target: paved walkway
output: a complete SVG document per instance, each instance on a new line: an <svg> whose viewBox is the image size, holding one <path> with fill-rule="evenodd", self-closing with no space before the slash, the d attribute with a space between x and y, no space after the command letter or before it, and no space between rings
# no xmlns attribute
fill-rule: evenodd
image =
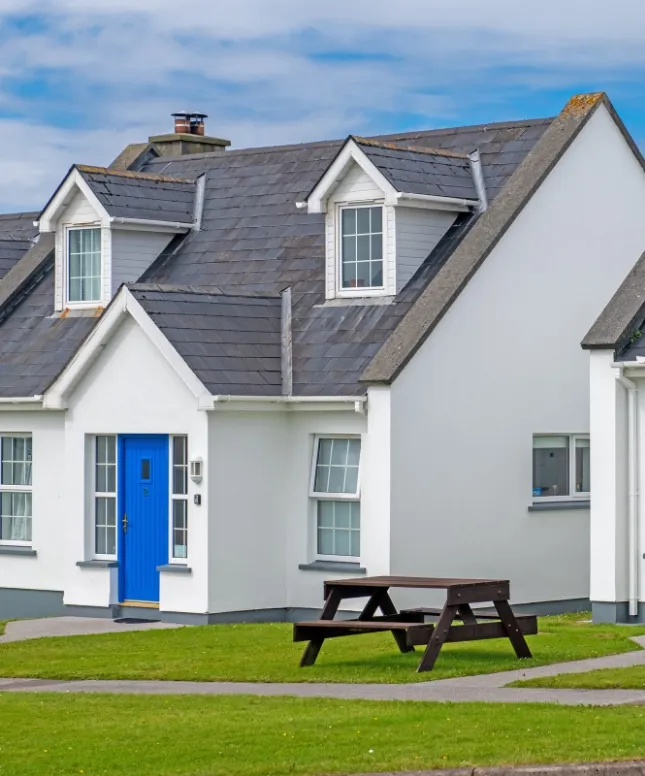
<svg viewBox="0 0 645 776"><path fill-rule="evenodd" d="M507 687L514 681L562 674L577 673L605 668L619 668L645 664L645 635L631 639L644 650L617 655L489 674L406 684L262 683L107 680L88 680L70 681L39 679L0 679L0 691L21 692L59 692L136 694L201 695L231 695L248 694L266 696L319 697L349 699L455 702L555 703L565 705L586 705L613 706L645 703L645 690L581 690ZM137 630L178 626L162 623L119 624L110 620L68 617L8 623L6 635L0 641L13 641L30 638Z"/></svg>
<svg viewBox="0 0 645 776"><path fill-rule="evenodd" d="M0 643L47 637L57 637L79 635L86 635L155 629L183 627L175 624L158 622L136 623L120 623L107 618L97 618L65 616L30 620L22 620L6 623L4 636L0 636Z"/></svg>

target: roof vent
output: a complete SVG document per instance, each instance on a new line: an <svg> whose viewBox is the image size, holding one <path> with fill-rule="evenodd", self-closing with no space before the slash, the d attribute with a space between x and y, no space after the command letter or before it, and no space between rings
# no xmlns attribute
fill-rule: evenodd
<svg viewBox="0 0 645 776"><path fill-rule="evenodd" d="M204 119L208 117L207 114L184 111L171 114L174 119L174 133L163 135L151 136L148 141L153 144L158 152L163 156L180 156L207 153L222 152L232 143L228 140L215 137L206 136Z"/></svg>

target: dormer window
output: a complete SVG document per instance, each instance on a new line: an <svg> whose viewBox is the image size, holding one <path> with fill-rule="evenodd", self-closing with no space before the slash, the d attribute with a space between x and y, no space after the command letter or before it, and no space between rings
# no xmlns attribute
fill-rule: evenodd
<svg viewBox="0 0 645 776"><path fill-rule="evenodd" d="M369 289L383 289L383 258L384 254L383 235L383 206L376 207L341 207L341 249L340 253L342 286L342 290Z"/></svg>
<svg viewBox="0 0 645 776"><path fill-rule="evenodd" d="M68 300L69 304L82 303L96 303L101 301L101 228L67 228L67 250Z"/></svg>

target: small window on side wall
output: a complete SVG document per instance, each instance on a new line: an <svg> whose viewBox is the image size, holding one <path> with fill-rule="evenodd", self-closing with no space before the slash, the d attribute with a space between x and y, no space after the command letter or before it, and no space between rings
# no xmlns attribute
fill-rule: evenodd
<svg viewBox="0 0 645 776"><path fill-rule="evenodd" d="M70 228L67 233L67 273L68 277L67 292L67 301L72 304L101 302L101 278L102 274L101 259L101 228Z"/></svg>
<svg viewBox="0 0 645 776"><path fill-rule="evenodd" d="M324 559L359 560L360 554L360 459L361 442L359 438L334 438L317 438L314 454L312 477L311 496L315 501L315 537L316 557Z"/></svg>
<svg viewBox="0 0 645 776"><path fill-rule="evenodd" d="M547 499L568 500L578 498L588 498L590 493L590 441L588 436L578 435L533 435L533 499Z"/></svg>

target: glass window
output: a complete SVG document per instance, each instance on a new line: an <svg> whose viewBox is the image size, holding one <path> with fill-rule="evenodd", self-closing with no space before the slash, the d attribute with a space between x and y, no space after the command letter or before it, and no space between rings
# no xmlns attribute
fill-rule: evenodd
<svg viewBox="0 0 645 776"><path fill-rule="evenodd" d="M95 539L95 555L116 557L117 549L116 480L116 436L97 436L95 442L95 491L94 495Z"/></svg>
<svg viewBox="0 0 645 776"><path fill-rule="evenodd" d="M28 436L5 436L0 438L0 541L9 542L29 543L32 539L32 439Z"/></svg>
<svg viewBox="0 0 645 776"><path fill-rule="evenodd" d="M172 483L171 506L171 554L173 559L187 559L188 521L188 469L187 436L173 436L172 441Z"/></svg>
<svg viewBox="0 0 645 776"><path fill-rule="evenodd" d="M358 558L360 554L360 508L359 487L360 439L352 438L319 438L317 445L314 466L312 495L316 500L316 548L318 557L347 557Z"/></svg>
<svg viewBox="0 0 645 776"><path fill-rule="evenodd" d="M379 207L345 208L341 210L341 283L343 289L366 288L382 288L383 281L383 208Z"/></svg>
<svg viewBox="0 0 645 776"><path fill-rule="evenodd" d="M575 465L576 469L575 478L575 487L577 493L590 493L590 440L585 438L576 438L575 443Z"/></svg>
<svg viewBox="0 0 645 776"><path fill-rule="evenodd" d="M68 233L68 302L92 302L101 301L101 228L86 228L84 229L71 229Z"/></svg>
<svg viewBox="0 0 645 776"><path fill-rule="evenodd" d="M580 494L588 494L590 490L590 467L589 462L590 442L588 437L569 435L535 435L533 439L533 497L538 498L550 497L567 498Z"/></svg>

